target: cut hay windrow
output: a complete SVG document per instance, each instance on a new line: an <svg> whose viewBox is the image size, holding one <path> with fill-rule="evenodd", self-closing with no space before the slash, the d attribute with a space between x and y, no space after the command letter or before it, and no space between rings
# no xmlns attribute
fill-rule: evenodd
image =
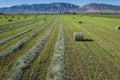
<svg viewBox="0 0 120 80"><path fill-rule="evenodd" d="M46 76L46 80L65 80L65 64L64 55L65 51L64 38L63 24L61 24L60 27L60 29L57 40L55 47L54 55L53 56L52 61L48 69L47 75Z"/></svg>
<svg viewBox="0 0 120 80"><path fill-rule="evenodd" d="M31 49L20 57L16 62L13 67L8 74L7 80L21 80L22 77L25 71L30 65L34 60L37 55L40 54L40 53L48 38L52 32L56 24L56 21L55 21L50 28L43 36Z"/></svg>
<svg viewBox="0 0 120 80"><path fill-rule="evenodd" d="M1 58L8 55L9 54L14 51L15 51L20 48L23 47L24 43L28 41L32 38L36 36L40 31L44 30L47 26L43 26L41 29L27 36L21 40L14 44L10 46L4 50L0 52L0 58ZM48 22L46 25L50 24L52 22Z"/></svg>
<svg viewBox="0 0 120 80"><path fill-rule="evenodd" d="M33 27L29 29L15 35L9 37L0 41L0 46L5 43L15 38L27 33L38 27L39 26L34 26L36 27Z"/></svg>
<svg viewBox="0 0 120 80"><path fill-rule="evenodd" d="M33 24L34 23L40 20L38 19L33 19L31 20L30 20L19 22L9 24L1 25L0 26L2 29L1 28L0 32L3 32L14 29L14 28L23 27L27 25Z"/></svg>

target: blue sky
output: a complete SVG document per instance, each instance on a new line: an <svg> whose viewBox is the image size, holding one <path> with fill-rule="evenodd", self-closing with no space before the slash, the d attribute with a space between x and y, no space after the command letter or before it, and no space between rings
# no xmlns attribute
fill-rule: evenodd
<svg viewBox="0 0 120 80"><path fill-rule="evenodd" d="M59 2L64 2L71 3L79 5L82 5L94 2L97 3L104 3L116 5L120 5L120 0L0 0L0 7L5 7L14 5L25 4L35 4L46 3Z"/></svg>

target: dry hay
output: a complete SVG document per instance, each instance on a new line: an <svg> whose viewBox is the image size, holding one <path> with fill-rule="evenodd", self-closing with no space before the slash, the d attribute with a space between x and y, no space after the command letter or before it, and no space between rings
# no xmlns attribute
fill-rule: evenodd
<svg viewBox="0 0 120 80"><path fill-rule="evenodd" d="M40 54L40 53L48 38L52 32L55 26L56 22L54 22L51 27L43 36L29 51L24 54L19 58L18 59L11 70L10 71L7 76L7 80L23 80L21 79L25 71L30 65L34 60L37 55Z"/></svg>
<svg viewBox="0 0 120 80"><path fill-rule="evenodd" d="M120 30L120 25L117 25L116 29L119 30Z"/></svg>
<svg viewBox="0 0 120 80"><path fill-rule="evenodd" d="M83 41L83 38L84 36L82 32L74 32L74 40L77 41Z"/></svg>
<svg viewBox="0 0 120 80"><path fill-rule="evenodd" d="M79 24L84 23L81 21L79 21Z"/></svg>
<svg viewBox="0 0 120 80"><path fill-rule="evenodd" d="M51 64L50 64L46 78L46 80L65 80L65 68L64 53L65 51L64 38L63 25L61 25L60 28L60 32L59 32L56 44L54 53Z"/></svg>

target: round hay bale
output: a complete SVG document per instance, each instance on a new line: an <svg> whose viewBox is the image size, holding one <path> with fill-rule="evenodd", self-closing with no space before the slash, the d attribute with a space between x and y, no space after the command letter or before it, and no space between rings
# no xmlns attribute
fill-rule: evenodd
<svg viewBox="0 0 120 80"><path fill-rule="evenodd" d="M43 19L46 20L46 18Z"/></svg>
<svg viewBox="0 0 120 80"><path fill-rule="evenodd" d="M83 21L79 21L79 24L83 23L81 22Z"/></svg>
<svg viewBox="0 0 120 80"><path fill-rule="evenodd" d="M116 29L119 30L120 30L120 25L117 25Z"/></svg>
<svg viewBox="0 0 120 80"><path fill-rule="evenodd" d="M12 22L12 19L9 19L8 22Z"/></svg>
<svg viewBox="0 0 120 80"><path fill-rule="evenodd" d="M84 36L82 32L75 32L74 35L74 40L77 41L83 41L83 36Z"/></svg>

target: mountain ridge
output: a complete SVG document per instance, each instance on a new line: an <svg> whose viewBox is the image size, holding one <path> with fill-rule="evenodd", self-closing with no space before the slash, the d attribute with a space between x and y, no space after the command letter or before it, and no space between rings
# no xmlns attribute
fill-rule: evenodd
<svg viewBox="0 0 120 80"><path fill-rule="evenodd" d="M96 10L97 12L98 10L101 11L120 11L120 6L116 5L107 4L103 4L91 3L92 4L83 5L85 6L80 6L80 10L83 11L91 11L89 10L94 11Z"/></svg>
<svg viewBox="0 0 120 80"><path fill-rule="evenodd" d="M0 12L13 13L58 13L71 12L82 13L82 12L86 13L87 12L94 13L99 12L97 13L104 12L102 13L107 12L105 13L109 12L108 13L120 12L120 5L103 4L96 3L92 3L81 6L76 5L71 3L57 2L53 2L55 3L43 4L34 4L30 5L26 4L16 5L10 7L6 7L0 8Z"/></svg>

